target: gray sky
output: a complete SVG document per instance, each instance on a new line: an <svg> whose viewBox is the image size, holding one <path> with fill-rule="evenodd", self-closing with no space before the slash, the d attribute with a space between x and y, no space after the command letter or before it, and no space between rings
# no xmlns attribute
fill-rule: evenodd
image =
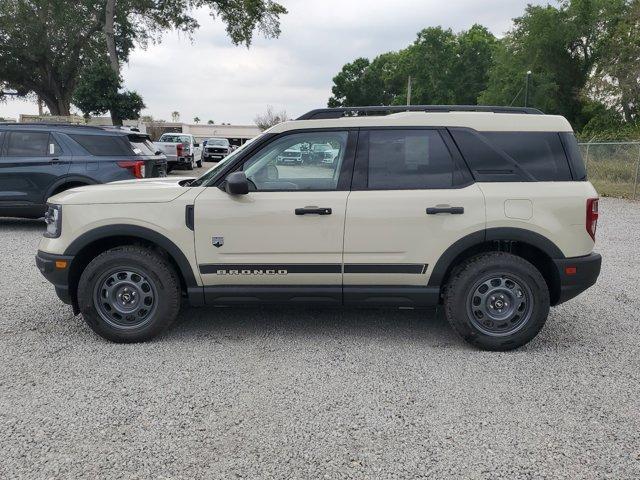
<svg viewBox="0 0 640 480"><path fill-rule="evenodd" d="M404 48L412 42L420 29L438 25L458 31L467 29L475 23L483 24L499 37L512 27L511 18L521 15L527 3L546 4L543 0L279 0L290 12L282 18L282 35L277 39L265 39L257 35L251 48L233 46L226 36L223 23L210 18L207 10L195 12L201 26L191 41L186 37L173 32L164 35L161 43L149 46L146 50L136 49L124 71L126 88L139 91L148 107L142 112L158 119L169 119L172 111L180 111L182 121L189 122L197 115L204 122L212 118L216 123L227 122L248 124L269 105L286 110L292 118L310 109L325 106L331 93L332 79L344 64L360 56L371 58L383 52ZM13 100L0 105L0 116L16 117L20 113L38 113L34 103Z"/></svg>

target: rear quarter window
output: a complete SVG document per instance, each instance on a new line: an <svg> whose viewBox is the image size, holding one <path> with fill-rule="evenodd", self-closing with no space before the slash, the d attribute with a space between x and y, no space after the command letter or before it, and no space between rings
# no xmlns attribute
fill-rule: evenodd
<svg viewBox="0 0 640 480"><path fill-rule="evenodd" d="M520 167L539 181L568 181L572 179L566 155L559 134L550 132L483 132L484 136L496 147L511 157Z"/></svg>
<svg viewBox="0 0 640 480"><path fill-rule="evenodd" d="M569 132L560 134L571 168L574 180L581 181L587 181L587 172L584 160L581 153L577 140L574 134Z"/></svg>
<svg viewBox="0 0 640 480"><path fill-rule="evenodd" d="M450 130L464 158L478 181L493 182L540 181L569 181L573 179L561 137L557 132L478 132L470 129L460 128L452 128Z"/></svg>
<svg viewBox="0 0 640 480"><path fill-rule="evenodd" d="M145 156L155 156L157 150L158 150L148 137L136 135L129 135L128 137L133 151L136 155Z"/></svg>
<svg viewBox="0 0 640 480"><path fill-rule="evenodd" d="M132 156L134 153L130 145L127 137L122 135L115 136L109 135L103 135L71 134L70 137L92 155L97 156Z"/></svg>

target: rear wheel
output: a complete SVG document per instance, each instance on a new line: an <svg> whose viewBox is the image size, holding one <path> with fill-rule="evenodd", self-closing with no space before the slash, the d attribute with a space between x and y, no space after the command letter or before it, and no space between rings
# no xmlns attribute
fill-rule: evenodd
<svg viewBox="0 0 640 480"><path fill-rule="evenodd" d="M534 266L520 257L502 252L492 252L474 257L464 263L455 270L445 290L444 301L446 316L453 328L468 342L482 349L500 351L512 350L524 345L534 338L544 326L548 315L550 302L548 289L544 278Z"/></svg>
<svg viewBox="0 0 640 480"><path fill-rule="evenodd" d="M187 169L189 170L193 170L194 168L194 158L192 157L190 157L189 162L187 164Z"/></svg>
<svg viewBox="0 0 640 480"><path fill-rule="evenodd" d="M78 301L81 312L87 324L102 337L115 342L139 342L151 339L168 327L176 319L180 305L180 283L174 268L166 259L145 248L128 246L114 248L103 253L92 260L81 275L78 290Z"/></svg>
<svg viewBox="0 0 640 480"><path fill-rule="evenodd" d="M197 161L196 164L198 168L202 168L202 159L201 159Z"/></svg>

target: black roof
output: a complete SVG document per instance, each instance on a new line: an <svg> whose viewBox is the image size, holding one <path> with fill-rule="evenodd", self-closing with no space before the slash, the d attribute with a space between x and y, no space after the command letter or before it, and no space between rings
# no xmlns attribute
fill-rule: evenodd
<svg viewBox="0 0 640 480"><path fill-rule="evenodd" d="M543 111L534 108L495 106L459 105L411 105L409 106L363 106L314 109L299 117L298 120L322 119L328 119L355 116L382 116L402 112L477 112L500 113L544 115Z"/></svg>

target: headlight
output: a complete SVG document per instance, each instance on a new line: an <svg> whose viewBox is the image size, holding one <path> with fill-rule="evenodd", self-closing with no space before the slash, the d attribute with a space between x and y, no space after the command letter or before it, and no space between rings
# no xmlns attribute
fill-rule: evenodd
<svg viewBox="0 0 640 480"><path fill-rule="evenodd" d="M62 205L48 205L48 208L45 214L45 220L47 227L44 236L48 238L58 238L61 233L62 211Z"/></svg>

